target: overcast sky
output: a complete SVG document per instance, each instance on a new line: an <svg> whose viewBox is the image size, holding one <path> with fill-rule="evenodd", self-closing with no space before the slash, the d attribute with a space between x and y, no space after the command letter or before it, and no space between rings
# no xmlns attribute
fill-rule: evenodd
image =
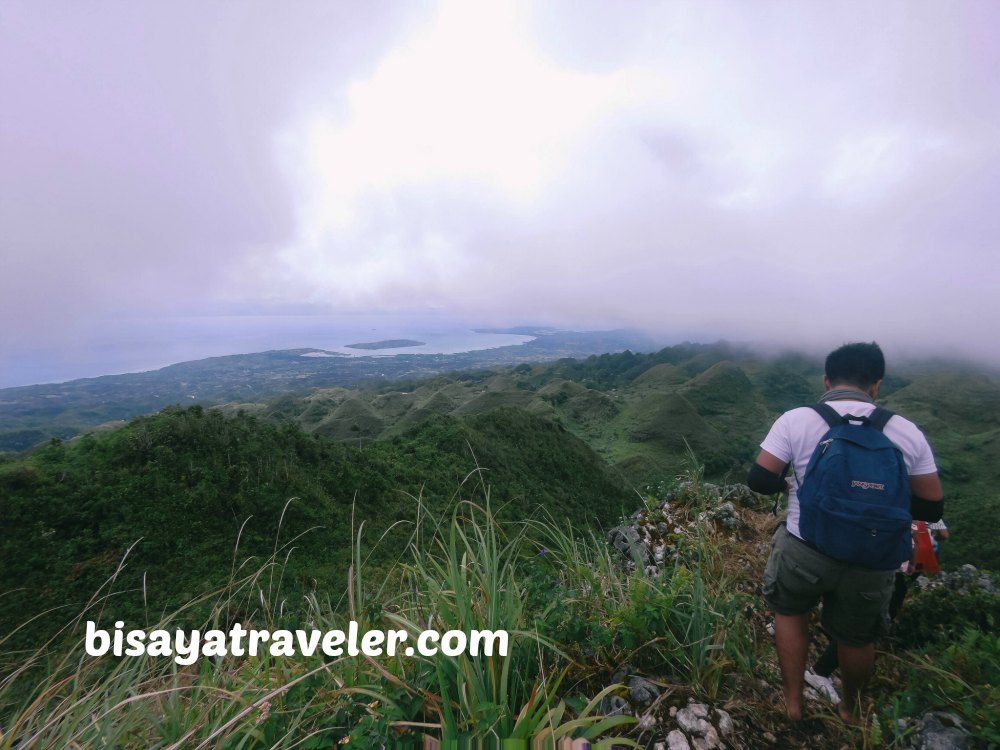
<svg viewBox="0 0 1000 750"><path fill-rule="evenodd" d="M993 2L493 2L279 2L60 2L2 0L0 21L0 359L84 341L104 318L235 313L439 312L468 322L645 327L665 337L801 342L822 347L872 337L899 351L952 349L999 360L1000 116L1000 4Z"/></svg>

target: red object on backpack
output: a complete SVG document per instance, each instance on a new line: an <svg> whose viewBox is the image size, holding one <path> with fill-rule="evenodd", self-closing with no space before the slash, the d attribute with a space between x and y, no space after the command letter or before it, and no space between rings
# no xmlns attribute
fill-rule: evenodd
<svg viewBox="0 0 1000 750"><path fill-rule="evenodd" d="M937 573L941 571L934 551L933 542L925 521L915 521L916 530L914 536L915 541L914 568L914 573Z"/></svg>

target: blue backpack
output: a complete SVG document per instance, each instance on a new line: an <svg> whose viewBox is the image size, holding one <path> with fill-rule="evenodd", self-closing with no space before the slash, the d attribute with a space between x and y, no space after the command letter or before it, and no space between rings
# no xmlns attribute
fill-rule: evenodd
<svg viewBox="0 0 1000 750"><path fill-rule="evenodd" d="M894 413L877 407L868 417L842 416L826 403L810 406L823 417L830 427L815 448L797 494L800 507L799 527L802 538L831 558L876 570L893 570L912 557L911 520L909 478L901 451L883 434L883 428Z"/></svg>

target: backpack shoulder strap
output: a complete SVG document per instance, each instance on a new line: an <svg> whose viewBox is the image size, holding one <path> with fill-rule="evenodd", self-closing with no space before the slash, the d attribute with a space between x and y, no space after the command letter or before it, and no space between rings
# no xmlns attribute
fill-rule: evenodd
<svg viewBox="0 0 1000 750"><path fill-rule="evenodd" d="M842 416L826 403L809 404L809 407L813 409L825 420L830 428L836 427L843 424L844 420Z"/></svg>
<svg viewBox="0 0 1000 750"><path fill-rule="evenodd" d="M880 431L883 431L886 424L895 414L891 411L877 406L874 411L869 416L869 424Z"/></svg>

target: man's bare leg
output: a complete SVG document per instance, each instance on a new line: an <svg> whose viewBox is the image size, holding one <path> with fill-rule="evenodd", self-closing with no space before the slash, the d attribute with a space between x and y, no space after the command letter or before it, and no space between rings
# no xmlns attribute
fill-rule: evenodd
<svg viewBox="0 0 1000 750"><path fill-rule="evenodd" d="M872 673L874 662L874 644L858 647L847 646L842 643L838 643L838 655L843 687L843 700L838 708L841 718L846 722L854 724L859 722L858 714L860 694Z"/></svg>
<svg viewBox="0 0 1000 750"><path fill-rule="evenodd" d="M787 716L795 722L802 718L802 710L804 676L808 652L808 614L790 616L775 614L775 639L778 658L781 671Z"/></svg>

